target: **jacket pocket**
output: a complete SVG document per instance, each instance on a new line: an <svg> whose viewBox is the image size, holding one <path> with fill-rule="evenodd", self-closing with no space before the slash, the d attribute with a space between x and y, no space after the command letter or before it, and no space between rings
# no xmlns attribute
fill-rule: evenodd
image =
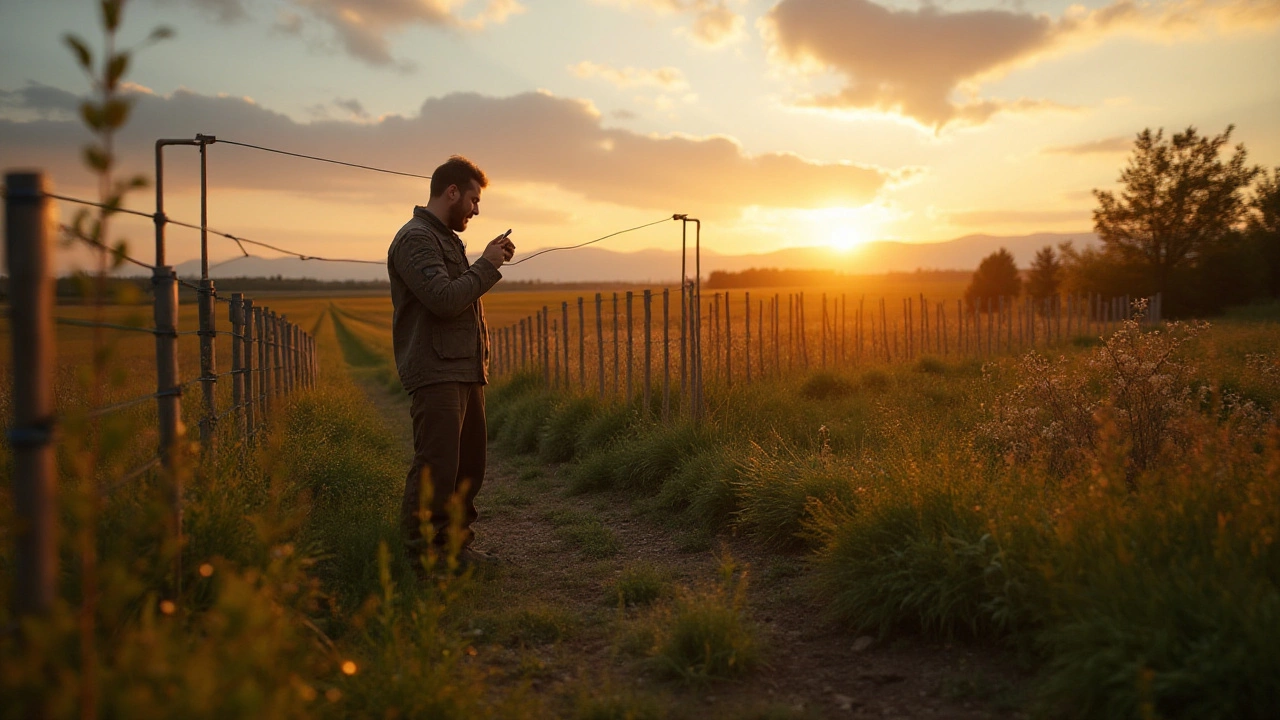
<svg viewBox="0 0 1280 720"><path fill-rule="evenodd" d="M443 359L462 359L475 357L479 343L477 332L473 327L443 329L434 334L432 340L434 349L439 357Z"/></svg>

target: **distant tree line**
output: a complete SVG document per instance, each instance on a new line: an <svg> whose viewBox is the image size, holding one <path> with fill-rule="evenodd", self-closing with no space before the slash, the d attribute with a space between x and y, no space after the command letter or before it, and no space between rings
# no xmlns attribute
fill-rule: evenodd
<svg viewBox="0 0 1280 720"><path fill-rule="evenodd" d="M1222 157L1234 127L1214 137L1200 136L1194 127L1166 139L1162 130L1138 133L1128 164L1121 172L1118 192L1095 190L1094 227L1102 246L1077 250L1070 242L1040 250L1024 281L1010 253L1003 248L982 261L966 292L966 301L984 303L990 298L1019 295L1024 289L1030 297L1043 298L1063 292L1138 297L1162 293L1164 313L1173 316L1217 313L1227 306L1280 296L1280 167L1268 173L1260 166L1248 165L1245 146L1237 145L1227 159Z"/></svg>

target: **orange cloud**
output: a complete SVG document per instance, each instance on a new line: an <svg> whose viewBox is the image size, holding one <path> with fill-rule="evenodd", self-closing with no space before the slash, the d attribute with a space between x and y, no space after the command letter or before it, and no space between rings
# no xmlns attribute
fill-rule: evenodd
<svg viewBox="0 0 1280 720"><path fill-rule="evenodd" d="M502 23L511 16L525 11L525 7L517 0L488 0L483 10L466 17L462 13L471 0L292 0L293 4L312 18L330 28L348 54L374 65L391 65L394 61L390 53L388 34L412 24L479 30L488 25ZM302 29L303 17L295 13L287 13L279 28L295 34Z"/></svg>
<svg viewBox="0 0 1280 720"><path fill-rule="evenodd" d="M730 7L730 0L598 0L596 1L625 8L644 7L663 14L679 13L693 15L692 25L682 30L698 43L707 47L718 47L732 43L745 37L745 18Z"/></svg>
<svg viewBox="0 0 1280 720"><path fill-rule="evenodd" d="M731 137L652 136L602 125L600 114L587 102L535 92L500 98L465 93L426 100L415 117L389 116L370 121L330 120L302 123L241 98L208 96L181 90L170 96L141 95L118 144L126 169L149 171L155 138L193 137L198 131L233 140L426 175L449 155L462 152L480 164L496 183L539 183L554 186L586 200L633 208L734 217L744 207L813 208L867 203L896 175L874 166L812 161L790 153L749 154ZM377 203L390 187L403 190L405 181L417 183L425 200L426 182L398 179L217 144L210 151L210 181L213 186L309 194L334 192L347 198ZM38 119L25 121L0 120L0 146L9 148L8 162L44 166L59 184L87 177L79 162L78 147L88 138L78 123L70 120ZM48 102L52 107L65 107L67 98L51 93L17 95L15 102ZM39 114L39 108L26 107L27 117Z"/></svg>
<svg viewBox="0 0 1280 720"><path fill-rule="evenodd" d="M1070 145L1045 148L1043 152L1047 154L1081 155L1121 153L1127 152L1131 148L1133 140L1128 136L1115 136L1108 138Z"/></svg>
<svg viewBox="0 0 1280 720"><path fill-rule="evenodd" d="M870 110L900 114L936 130L952 123L979 124L1001 111L1052 107L1056 104L1040 99L1001 100L976 98L977 88L984 82L1054 52L1062 52L1120 33L1174 38L1215 29L1220 32L1271 26L1280 21L1280 4L1274 0L1191 0L1144 3L1122 0L1092 11L1076 5L1059 18L1019 11L990 9L949 12L929 3L916 10L894 10L867 0L782 0L760 20L759 26L775 62L798 69L834 72L844 79L843 87L832 93L802 99L799 103L820 108Z"/></svg>

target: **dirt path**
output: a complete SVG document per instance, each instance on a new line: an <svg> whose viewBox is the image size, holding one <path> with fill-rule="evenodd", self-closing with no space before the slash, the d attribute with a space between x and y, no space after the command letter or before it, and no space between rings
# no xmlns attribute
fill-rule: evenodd
<svg viewBox="0 0 1280 720"><path fill-rule="evenodd" d="M809 573L802 557L774 554L728 534L700 543L679 532L664 529L631 507L630 499L608 492L569 497L558 468L491 451L488 477L478 499L477 546L501 556L504 566L480 574L470 605L477 660L495 668L494 682L512 689L525 688L542 699L555 715L573 717L596 698L617 697L612 713L590 717L629 717L738 718L1015 718L1028 677L1008 652L962 644L938 644L910 638L885 641L856 637L822 619L822 609L805 589ZM762 666L741 680L691 687L656 676L631 637L659 609L619 606L616 586L624 572L639 567L664 579L669 589L712 585L725 553L748 570L747 614L758 630L764 649ZM411 447L406 401L365 382L368 396L400 437L407 464Z"/></svg>

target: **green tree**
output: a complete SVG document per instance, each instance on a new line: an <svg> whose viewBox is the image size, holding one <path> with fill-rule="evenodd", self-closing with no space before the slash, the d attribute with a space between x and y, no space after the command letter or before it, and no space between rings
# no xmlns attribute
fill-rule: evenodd
<svg viewBox="0 0 1280 720"><path fill-rule="evenodd" d="M1280 167L1276 167L1268 177L1264 172L1259 181L1248 222L1249 236L1266 263L1268 273L1267 286L1272 297L1280 296Z"/></svg>
<svg viewBox="0 0 1280 720"><path fill-rule="evenodd" d="M1044 246L1037 254L1031 268L1027 284L1027 291L1030 296L1038 300L1057 295L1062 278L1063 270L1063 264L1052 246Z"/></svg>
<svg viewBox="0 0 1280 720"><path fill-rule="evenodd" d="M1020 295L1022 282L1012 254L1004 247L982 260L965 293L965 301L971 306L976 305L979 309L987 307L988 302L996 303L1000 297L1012 297Z"/></svg>
<svg viewBox="0 0 1280 720"><path fill-rule="evenodd" d="M1093 213L1095 228L1111 258L1142 268L1149 287L1134 289L1130 292L1169 291L1176 272L1194 264L1197 258L1225 240L1241 225L1248 208L1245 191L1261 169L1246 165L1246 149L1239 144L1225 163L1220 156L1234 128L1230 125L1223 134L1213 137L1200 136L1194 126L1165 140L1163 130L1144 129L1137 137L1128 165L1120 174L1120 192L1093 190L1100 206Z"/></svg>

